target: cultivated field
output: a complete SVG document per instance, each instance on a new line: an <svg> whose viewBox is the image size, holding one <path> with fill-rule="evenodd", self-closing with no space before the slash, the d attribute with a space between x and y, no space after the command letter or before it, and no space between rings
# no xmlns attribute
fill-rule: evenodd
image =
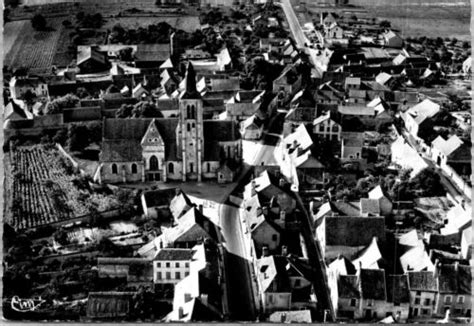
<svg viewBox="0 0 474 326"><path fill-rule="evenodd" d="M41 70L50 69L57 46L63 27L61 18L48 19L48 25L53 29L50 31L35 31L32 27L30 21L10 22L5 25L5 41L9 48L4 48L5 56L4 65L11 67L23 67L35 70ZM21 28L14 29L17 24Z"/></svg>
<svg viewBox="0 0 474 326"><path fill-rule="evenodd" d="M193 32L200 27L199 17L195 16L164 16L162 17L130 17L108 18L106 19L107 21L103 28L106 29L111 29L114 25L119 24L124 27L128 28L132 28L145 27L152 24L157 24L161 22L165 22L177 29L183 30L187 32Z"/></svg>
<svg viewBox="0 0 474 326"><path fill-rule="evenodd" d="M47 148L41 145L27 147L18 147L10 152L11 164L12 191L11 214L7 221L16 229L30 228L89 214L91 205L96 207L98 211L102 211L114 208L118 205L117 201L113 198L93 193L86 189L82 188L78 182L78 176L73 170L70 162L55 149Z"/></svg>
<svg viewBox="0 0 474 326"><path fill-rule="evenodd" d="M410 36L445 37L454 37L465 42L471 39L470 32L470 6L437 6L411 5L409 6L401 5L399 6L367 6L366 8L373 16L383 20L385 19L391 21L393 26L401 31L404 37Z"/></svg>

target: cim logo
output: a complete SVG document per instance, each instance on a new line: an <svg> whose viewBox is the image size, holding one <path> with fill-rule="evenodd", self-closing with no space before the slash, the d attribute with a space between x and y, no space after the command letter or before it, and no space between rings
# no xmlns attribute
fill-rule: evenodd
<svg viewBox="0 0 474 326"><path fill-rule="evenodd" d="M38 308L41 304L45 302L45 300L40 299L42 298L36 299L21 299L17 296L14 296L11 301L11 308L16 311L21 312L26 312L33 311Z"/></svg>

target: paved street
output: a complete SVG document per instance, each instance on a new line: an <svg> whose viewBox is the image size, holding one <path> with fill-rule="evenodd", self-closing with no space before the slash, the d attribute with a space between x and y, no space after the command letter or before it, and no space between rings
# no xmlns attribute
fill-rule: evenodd
<svg viewBox="0 0 474 326"><path fill-rule="evenodd" d="M256 318L256 312L252 290L252 279L250 271L251 263L247 256L244 241L238 208L227 205L221 205L220 212L220 224L223 235L225 241L224 246L227 250L226 263L226 278L228 294L228 301L231 319L238 321L254 321Z"/></svg>
<svg viewBox="0 0 474 326"><path fill-rule="evenodd" d="M321 64L317 58L318 50L309 47L310 42L304 33L296 15L292 6L289 0L280 0L281 6L285 14L289 26L294 39L298 47L309 55L310 61L317 73L318 78L322 77L323 71L321 68ZM320 41L320 43L323 38L317 30L316 32ZM323 46L323 44L320 45Z"/></svg>

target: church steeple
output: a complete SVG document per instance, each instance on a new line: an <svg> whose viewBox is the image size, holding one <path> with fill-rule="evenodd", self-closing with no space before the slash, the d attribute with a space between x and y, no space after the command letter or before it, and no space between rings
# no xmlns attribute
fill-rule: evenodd
<svg viewBox="0 0 474 326"><path fill-rule="evenodd" d="M201 99L201 95L200 94L197 90L196 83L196 75L193 66L191 62L189 62L187 68L185 78L185 88L183 92L180 97L182 99Z"/></svg>

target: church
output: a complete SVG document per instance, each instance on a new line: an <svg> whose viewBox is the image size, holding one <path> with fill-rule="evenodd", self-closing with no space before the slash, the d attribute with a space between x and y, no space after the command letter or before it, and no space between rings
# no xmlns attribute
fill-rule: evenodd
<svg viewBox="0 0 474 326"><path fill-rule="evenodd" d="M185 88L179 97L179 115L175 118L149 118L107 119L103 120L103 132L102 147L99 156L99 165L94 175L94 181L100 183L117 183L159 181L200 181L216 179L219 183L232 182L235 175L241 164L242 152L242 144L238 127L234 121L226 120L203 120L203 101L196 87L196 77L193 66L189 62L185 78Z"/></svg>

